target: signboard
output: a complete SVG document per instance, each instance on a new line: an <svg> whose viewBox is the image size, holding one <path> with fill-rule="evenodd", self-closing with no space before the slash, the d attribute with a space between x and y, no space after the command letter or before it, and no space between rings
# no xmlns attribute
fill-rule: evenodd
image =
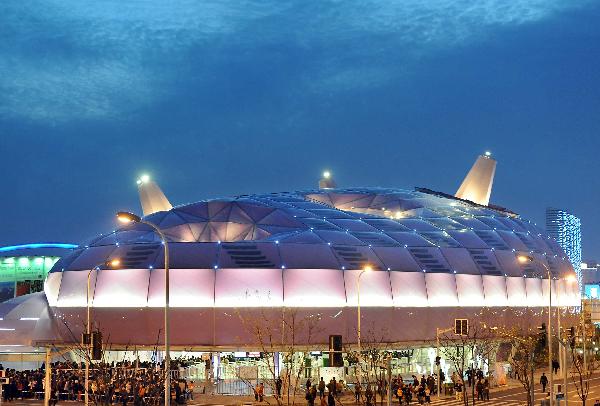
<svg viewBox="0 0 600 406"><path fill-rule="evenodd" d="M258 367L256 366L240 366L238 369L238 378L240 379L249 380L253 380L258 378Z"/></svg>
<svg viewBox="0 0 600 406"><path fill-rule="evenodd" d="M323 377L326 384L334 377L336 378L336 381L340 382L340 379L345 380L345 371L344 367L320 367L319 370L319 377Z"/></svg>

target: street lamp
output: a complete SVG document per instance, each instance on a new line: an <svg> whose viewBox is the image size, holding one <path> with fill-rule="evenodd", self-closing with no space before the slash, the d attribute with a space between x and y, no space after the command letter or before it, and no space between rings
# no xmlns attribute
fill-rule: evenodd
<svg viewBox="0 0 600 406"><path fill-rule="evenodd" d="M547 272L549 292L548 317L547 335L548 353L548 368L550 379L550 386L549 390L550 398L550 406L554 405L553 398L553 386L552 355L552 332L551 334L552 326L551 322L552 300L552 277L551 272L548 266L542 262L540 262ZM533 258L529 256L523 255L519 255L517 258L521 264L529 263L533 262Z"/></svg>
<svg viewBox="0 0 600 406"><path fill-rule="evenodd" d="M360 300L360 281L363 274L367 272L371 272L373 268L369 265L366 265L359 274L357 281L357 334L358 356L358 376L359 384L361 384L361 363L360 365L361 357L361 323Z"/></svg>
<svg viewBox="0 0 600 406"><path fill-rule="evenodd" d="M87 276L86 306L87 313L86 322L86 333L87 337L86 350L85 379L85 387L84 398L85 406L89 406L89 365L91 361L90 349L91 343L91 332L90 309L89 301L90 295L90 278L92 271L96 270L96 271L100 270L101 266L116 267L120 265L120 259L112 259L112 260L102 263L96 265L89 270Z"/></svg>
<svg viewBox="0 0 600 406"><path fill-rule="evenodd" d="M170 406L170 402L171 398L170 393L170 353L169 330L169 256L168 243L165 236L158 226L148 221L144 220L140 217L132 213L126 212L118 212L117 215L118 220L123 223L136 223L148 225L158 234L162 242L164 249L165 288L164 326L165 332L165 367L165 381L164 386L165 406Z"/></svg>
<svg viewBox="0 0 600 406"><path fill-rule="evenodd" d="M567 362L566 346L564 341L561 336L561 322L560 299L560 289L557 292L557 300L559 303L559 308L557 314L558 325L559 335L559 350L560 350L560 344L562 344L562 350L563 351L559 351L559 361L561 363L561 367L563 375L563 392L565 395L564 399L565 401L565 405L568 405L568 401L567 390L568 386L567 371ZM567 283L572 283L577 281L577 277L575 273L571 272L564 276L563 280Z"/></svg>
<svg viewBox="0 0 600 406"><path fill-rule="evenodd" d="M441 363L441 359L439 354L440 342L440 334L444 334L453 330L452 328L448 328L444 329L440 328L436 328L436 362L439 362L438 366L437 385L437 396L439 400L441 397L441 374L442 370Z"/></svg>

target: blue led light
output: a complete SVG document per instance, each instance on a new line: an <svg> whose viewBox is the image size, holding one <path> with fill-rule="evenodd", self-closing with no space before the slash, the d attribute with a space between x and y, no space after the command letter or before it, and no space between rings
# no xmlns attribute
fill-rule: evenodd
<svg viewBox="0 0 600 406"><path fill-rule="evenodd" d="M54 248L69 249L75 249L79 246L74 244L60 243L32 243L30 244L26 244L10 246L0 247L0 252L5 252L24 249Z"/></svg>

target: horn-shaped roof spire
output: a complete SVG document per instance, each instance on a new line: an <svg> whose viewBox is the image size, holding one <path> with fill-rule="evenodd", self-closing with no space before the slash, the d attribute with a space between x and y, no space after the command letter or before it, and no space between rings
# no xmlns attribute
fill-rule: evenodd
<svg viewBox="0 0 600 406"><path fill-rule="evenodd" d="M455 195L458 198L468 200L481 205L489 205L497 161L491 157L491 152L486 151L484 155L479 156L463 181Z"/></svg>
<svg viewBox="0 0 600 406"><path fill-rule="evenodd" d="M172 210L172 206L158 185L153 181L152 181L148 175L142 175L137 181L140 200L144 216L147 216L156 212Z"/></svg>

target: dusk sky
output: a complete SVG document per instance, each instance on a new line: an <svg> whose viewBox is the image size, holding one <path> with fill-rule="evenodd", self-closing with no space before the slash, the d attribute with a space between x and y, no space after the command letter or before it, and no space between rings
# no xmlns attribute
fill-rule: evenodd
<svg viewBox="0 0 600 406"><path fill-rule="evenodd" d="M562 207L581 217L583 225L583 258L600 260L599 174L600 154L600 1L484 0L475 2L442 0L282 1L225 0L129 1L4 0L0 4L0 174L2 182L0 245L45 241L74 243L114 228L114 211L125 209L141 212L135 181L141 173L150 173L174 204L247 193L298 190L316 187L321 171L331 169L339 186L425 187L453 194L478 155L489 149L498 161L492 202L511 209L543 226L546 206Z"/></svg>

